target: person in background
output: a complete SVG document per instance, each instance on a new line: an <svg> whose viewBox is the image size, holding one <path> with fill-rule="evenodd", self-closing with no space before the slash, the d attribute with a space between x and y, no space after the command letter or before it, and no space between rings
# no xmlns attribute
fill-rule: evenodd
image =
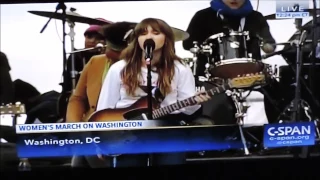
<svg viewBox="0 0 320 180"><path fill-rule="evenodd" d="M100 32L102 26L98 25L90 25L90 26L84 33L85 40L84 43L84 47L85 49L97 47L98 44L105 45L104 37L103 36ZM93 56L101 54L104 54L104 51L101 50L104 48L98 48L96 49L74 53L74 64L75 70L78 74L76 80L78 81L80 74L84 67ZM64 84L65 88L68 92L72 90L72 81L70 71L71 73L72 67L72 55L70 55L67 60L67 82L68 83ZM107 22L106 23L106 24L111 22L101 18L96 18L99 20ZM75 49L75 51L77 50L79 49Z"/></svg>
<svg viewBox="0 0 320 180"><path fill-rule="evenodd" d="M12 81L10 73L11 69L7 56L2 52L0 50L0 105L5 104L13 103L15 99L14 94L14 85Z"/></svg>
<svg viewBox="0 0 320 180"><path fill-rule="evenodd" d="M16 135L15 130L13 127L7 126L2 126L1 124L0 129L0 170L4 170L9 165L6 165L12 163L16 163L20 162L16 154L15 141L16 143ZM4 53L0 51L0 106L12 103L14 104L15 98L14 89L14 85L11 78L10 72L11 68L7 57ZM3 117L0 117L0 121L1 119ZM6 120L5 117L4 120Z"/></svg>
<svg viewBox="0 0 320 180"><path fill-rule="evenodd" d="M111 65L118 61L121 53L123 49L127 47L127 42L123 40L127 30L134 28L131 23L123 22L119 22L104 26L99 32L104 35L106 44L105 54L97 55L92 57L87 64L83 70L78 83L75 90L72 94L69 101L67 111L66 122L80 122L87 121L89 116L95 111L102 84L105 77Z"/></svg>
<svg viewBox="0 0 320 180"><path fill-rule="evenodd" d="M62 83L63 89L62 93L57 92L55 91L51 91L44 93L32 98L31 102L29 103L28 108L26 124L31 124L38 120L43 123L53 123L61 121L64 121L64 119L67 107L66 108L72 89L72 81L70 71L71 73L71 54L67 61L67 74L65 74L66 78L65 79L66 81ZM105 44L102 36L99 32L102 26L96 25L92 25L84 32L85 40L84 44L85 48L89 48L96 47L97 43ZM81 72L83 68L92 56L96 55L101 53L100 49L94 49L96 50L80 52L74 54L75 69L77 72ZM109 22L100 18L99 20Z"/></svg>
<svg viewBox="0 0 320 180"><path fill-rule="evenodd" d="M115 109L129 107L135 103L139 99L147 96L147 66L145 56L144 44L146 40L152 40L156 43L153 52L153 58L151 62L152 70L151 74L152 78L152 84L153 88L158 90L163 95L163 100L158 102L161 107L166 106L196 95L195 80L190 68L176 55L174 50L175 40L174 34L172 29L167 23L160 19L148 18L136 25L132 33L133 37L128 47L124 50L122 59L111 66L103 83L96 110L99 111L105 109ZM161 120L168 120L174 125L180 125L180 121L186 121L196 118L201 110L201 104L187 107L165 117L162 117ZM183 164L185 161L185 153L165 153L163 154L154 154L152 162L153 166ZM141 159L142 165L147 165L147 157L143 155L131 155L132 158ZM209 96L197 95L194 99L199 103L210 98ZM136 164L133 166L140 166L140 164Z"/></svg>
<svg viewBox="0 0 320 180"><path fill-rule="evenodd" d="M101 32L104 36L107 47L106 48L105 54L93 56L84 68L82 72L75 90L72 94L69 101L67 109L66 120L67 123L72 122L84 122L88 121L88 117L94 112L95 112L102 84L107 74L109 69L114 63L118 61L121 53L123 49L127 48L127 41L123 40L128 30L133 29L132 23L124 22L119 22L113 24L107 25L102 27ZM100 157L100 159L96 156L89 156L85 157L81 156L75 156L72 161L72 167L102 167L107 164L111 164L112 160L106 157L104 158ZM129 162L132 166L137 163L138 164L140 163L126 156L125 157L129 158ZM119 161L120 165L122 164L122 160Z"/></svg>
<svg viewBox="0 0 320 180"><path fill-rule="evenodd" d="M77 52L73 54L74 58L74 64L75 82L75 86L76 86L77 83L79 79L81 72L85 66L91 58L92 57L96 55L103 54L104 52L104 48L98 48L99 45L104 46L105 44L104 38L102 34L98 32L100 32L102 26L98 25L90 25L90 27L84 32L85 42L84 40L84 45L85 49L98 47L97 48L92 50L84 51ZM62 92L59 98L58 103L58 114L64 119L65 119L66 111L68 102L71 94L74 89L73 84L72 76L71 73L73 69L72 68L72 55L70 55L67 60L66 71L64 75L63 73L64 78L64 82L60 83L62 87ZM97 18L98 20L106 22L106 24L112 23L102 18ZM75 49L76 52L79 49Z"/></svg>

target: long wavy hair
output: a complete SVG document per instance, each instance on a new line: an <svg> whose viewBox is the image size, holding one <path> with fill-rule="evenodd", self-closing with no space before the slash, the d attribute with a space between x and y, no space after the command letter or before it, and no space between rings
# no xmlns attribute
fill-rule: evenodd
<svg viewBox="0 0 320 180"><path fill-rule="evenodd" d="M159 62L155 64L156 70L159 75L158 82L158 86L162 94L165 96L172 91L171 86L171 82L174 76L175 68L174 61L178 61L182 64L182 59L178 57L175 53L174 42L174 34L172 29L167 23L162 20L153 18L147 18L142 21L137 25L133 31L132 37L128 46L122 53L122 57L127 63L121 73L121 77L124 84L126 88L126 92L130 95L134 95L134 93L139 86L140 82L141 72L141 68L143 64L142 60L143 52L139 45L138 41L138 37L142 34L147 31L147 27L150 26L156 31L163 33L165 36L165 41L164 45L161 50L162 52Z"/></svg>

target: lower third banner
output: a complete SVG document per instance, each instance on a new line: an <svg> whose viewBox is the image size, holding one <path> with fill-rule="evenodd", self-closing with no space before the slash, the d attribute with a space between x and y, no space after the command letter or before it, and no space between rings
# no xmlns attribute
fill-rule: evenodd
<svg viewBox="0 0 320 180"><path fill-rule="evenodd" d="M155 153L178 152L184 152L216 150L238 149L243 148L239 132L239 126L207 126L199 127L185 126L181 127L166 127L150 129L117 130L111 131L70 132L60 132L32 133L18 134L19 139L17 144L18 154L20 158L41 157L74 156L75 155L93 155L102 154L106 155L123 154Z"/></svg>

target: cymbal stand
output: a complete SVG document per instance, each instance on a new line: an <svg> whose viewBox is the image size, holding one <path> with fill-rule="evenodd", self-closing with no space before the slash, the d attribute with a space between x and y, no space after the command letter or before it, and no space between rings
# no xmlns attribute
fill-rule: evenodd
<svg viewBox="0 0 320 180"><path fill-rule="evenodd" d="M76 76L78 73L75 69L75 54L73 53L72 52L71 56L71 68L70 73L72 81L72 89L75 89L76 83ZM70 37L71 43L71 51L73 52L74 51L75 47L74 44L75 30L74 32L75 23L71 21L68 19L67 18L68 25L70 29L70 33L69 31L68 36Z"/></svg>
<svg viewBox="0 0 320 180"><path fill-rule="evenodd" d="M65 42L66 34L65 26L66 20L66 6L63 0L61 1L59 1L58 5L56 7L55 13L56 13L60 10L62 10L62 16L63 16L62 20L63 34L63 38L62 42L63 46L63 82L66 83L67 64L66 51L66 46ZM41 30L40 33L43 33L46 28L51 20L52 18L51 16L49 19ZM62 85L62 92L65 92L65 86L63 86L63 83L59 85Z"/></svg>
<svg viewBox="0 0 320 180"><path fill-rule="evenodd" d="M205 43L199 47L198 42L196 41L193 42L194 46L194 47L190 49L190 52L193 53L193 75L197 78L195 79L199 80L199 77L197 75L197 70L198 58L197 56L199 53L203 54L207 56L207 63L205 65L205 79L209 79L211 75L209 71L210 65L211 67L210 62L211 58L210 55L211 55L213 50L212 49L212 44L210 43Z"/></svg>
<svg viewBox="0 0 320 180"><path fill-rule="evenodd" d="M194 77L195 76L197 75L196 71L197 67L197 61L198 59L197 54L199 53L200 49L198 45L198 42L196 41L193 42L194 47L190 49L190 51L193 55L192 64L193 70L192 68L193 72Z"/></svg>
<svg viewBox="0 0 320 180"><path fill-rule="evenodd" d="M235 89L232 91L228 90L227 89L226 94L232 98L236 107L236 109L237 113L235 115L239 129L241 140L242 142L245 155L249 155L250 154L249 150L247 146L246 138L245 138L243 130L244 120L248 106L243 105L244 99L242 95L242 93L245 91L240 89Z"/></svg>
<svg viewBox="0 0 320 180"><path fill-rule="evenodd" d="M66 72L67 74L67 65L66 48L66 30L65 26L66 22L66 7L63 1L62 1L58 3L62 5L62 8L61 8L63 12L62 13L62 14L64 18L62 18L63 30L63 68L64 66L63 73L63 83L64 84L66 83L67 79ZM66 86L64 85L62 86L62 92L65 92L66 90Z"/></svg>

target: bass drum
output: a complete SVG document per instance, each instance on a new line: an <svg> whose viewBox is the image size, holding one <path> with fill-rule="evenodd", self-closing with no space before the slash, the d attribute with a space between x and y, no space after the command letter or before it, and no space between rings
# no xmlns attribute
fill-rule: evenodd
<svg viewBox="0 0 320 180"><path fill-rule="evenodd" d="M203 111L202 113L203 117L208 118L212 121L213 121L213 124L217 125L236 124L235 113L236 115L236 108L234 102L231 97L228 96L224 93L220 93L222 94L217 94L212 97L213 98L208 101L203 103L202 106ZM218 86L218 82L208 81L203 82L201 81L196 81L196 91L198 92L202 90L208 90L214 88Z"/></svg>

